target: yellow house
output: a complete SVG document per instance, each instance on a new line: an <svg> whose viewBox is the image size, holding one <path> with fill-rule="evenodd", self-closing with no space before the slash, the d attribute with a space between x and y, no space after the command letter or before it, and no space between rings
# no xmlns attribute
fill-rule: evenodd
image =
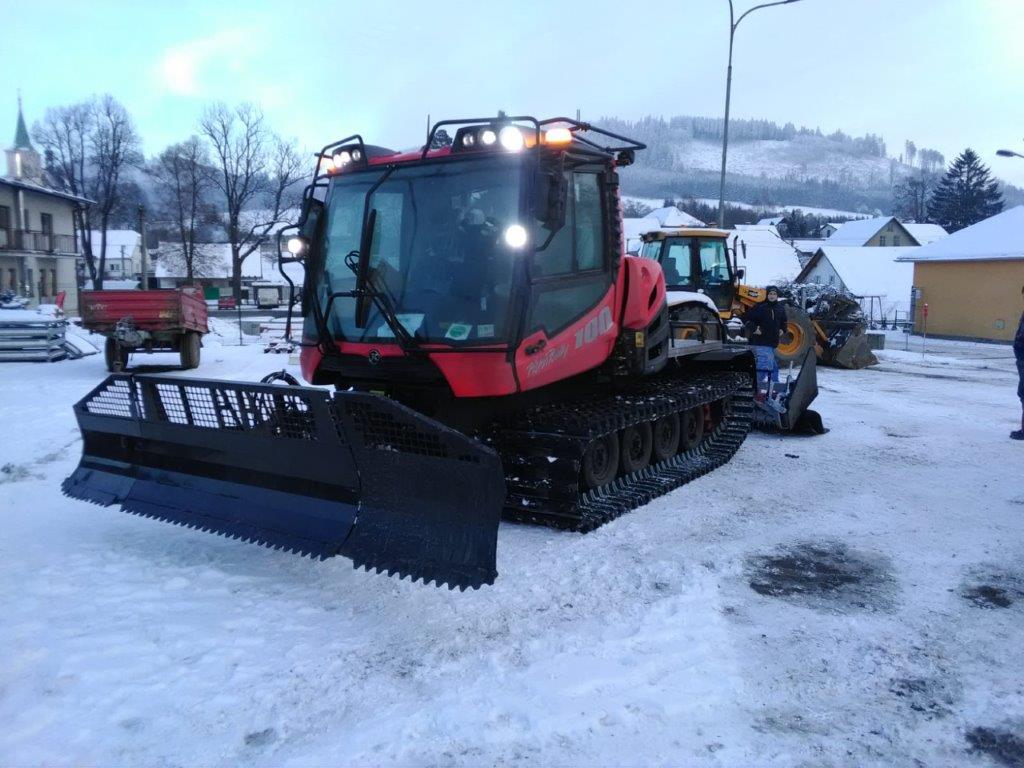
<svg viewBox="0 0 1024 768"><path fill-rule="evenodd" d="M917 292L914 310L915 331L924 330L923 306L927 303L927 334L939 336L996 341L1012 341L1024 304L1021 293L1024 282L1024 206L1017 206L900 257L900 261L914 262L913 284Z"/></svg>

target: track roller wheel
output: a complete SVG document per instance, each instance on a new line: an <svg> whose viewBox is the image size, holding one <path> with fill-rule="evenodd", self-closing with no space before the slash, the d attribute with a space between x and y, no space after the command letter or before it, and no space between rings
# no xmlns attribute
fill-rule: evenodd
<svg viewBox="0 0 1024 768"><path fill-rule="evenodd" d="M705 412L701 405L681 414L681 435L679 448L680 452L686 452L696 447L703 439L705 428Z"/></svg>
<svg viewBox="0 0 1024 768"><path fill-rule="evenodd" d="M614 479L618 469L620 452L618 436L613 433L598 438L591 442L584 454L581 468L584 486L589 489L596 488L608 484Z"/></svg>
<svg viewBox="0 0 1024 768"><path fill-rule="evenodd" d="M645 468L650 464L652 452L652 428L650 422L645 422L621 430L621 442L620 463L622 473L627 475Z"/></svg>
<svg viewBox="0 0 1024 768"><path fill-rule="evenodd" d="M681 432L679 414L670 414L654 421L652 427L652 462L658 463L672 457L678 452Z"/></svg>

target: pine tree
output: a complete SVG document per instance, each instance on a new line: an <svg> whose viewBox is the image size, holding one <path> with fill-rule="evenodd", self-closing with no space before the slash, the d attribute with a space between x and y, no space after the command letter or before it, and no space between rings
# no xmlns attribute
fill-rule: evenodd
<svg viewBox="0 0 1024 768"><path fill-rule="evenodd" d="M928 207L930 219L950 232L962 229L1000 212L1004 205L997 181L993 179L988 168L982 164L979 157L971 148L963 151L952 163L933 193Z"/></svg>

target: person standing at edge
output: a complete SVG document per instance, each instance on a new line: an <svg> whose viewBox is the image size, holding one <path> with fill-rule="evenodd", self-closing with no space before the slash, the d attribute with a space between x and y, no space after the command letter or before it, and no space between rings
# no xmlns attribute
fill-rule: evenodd
<svg viewBox="0 0 1024 768"><path fill-rule="evenodd" d="M1013 346L1019 379L1017 394L1021 402L1022 413L1021 422L1021 428L1010 433L1011 439L1018 440L1024 440L1024 312L1022 312L1021 318L1014 339ZM1024 287L1021 288L1022 299L1024 299Z"/></svg>
<svg viewBox="0 0 1024 768"><path fill-rule="evenodd" d="M779 382L779 367L776 359L775 352L785 331L787 323L785 308L778 300L779 294L776 286L769 285L766 290L766 300L755 305L745 313L745 319L748 338L754 352L755 357L759 390L762 386L766 391L770 382L775 383Z"/></svg>

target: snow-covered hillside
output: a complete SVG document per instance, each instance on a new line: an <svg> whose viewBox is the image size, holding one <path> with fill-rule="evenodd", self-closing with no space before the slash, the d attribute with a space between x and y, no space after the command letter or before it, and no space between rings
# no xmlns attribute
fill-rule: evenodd
<svg viewBox="0 0 1024 768"><path fill-rule="evenodd" d="M888 158L852 154L825 137L809 135L799 135L790 140L732 142L729 147L728 166L729 173L753 177L767 176L773 178L801 181L812 179L832 182L855 189L885 187L890 183L890 162ZM671 144L674 168L680 171L691 169L718 172L721 166L722 142L697 139Z"/></svg>
<svg viewBox="0 0 1024 768"><path fill-rule="evenodd" d="M819 407L832 432L813 439L753 434L730 464L587 536L506 523L499 531L499 581L477 592L453 593L355 571L343 559L315 562L67 499L58 490L82 450L70 405L105 376L101 356L53 364L5 364L0 377L0 401L6 405L0 460L0 723L0 765L187 765L230 766L391 765L984 766L1024 761L1024 702L1018 674L1024 666L1024 492L1015 473L1024 447L1005 439L1016 415L1015 372L1008 347L931 342L927 357L892 337L878 367L861 371L821 370ZM264 355L259 346L231 347L228 331L208 340L197 376L253 380L284 361ZM141 362L175 362L174 356L154 356Z"/></svg>

